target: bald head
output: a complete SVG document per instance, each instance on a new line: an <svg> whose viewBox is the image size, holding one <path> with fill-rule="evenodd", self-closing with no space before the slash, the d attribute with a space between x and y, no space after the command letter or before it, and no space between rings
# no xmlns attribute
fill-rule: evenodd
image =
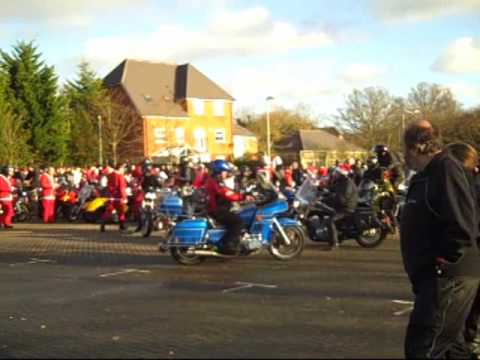
<svg viewBox="0 0 480 360"><path fill-rule="evenodd" d="M415 150L422 154L426 155L438 152L441 148L440 135L438 129L434 126L427 120L420 120L409 125L404 134L404 143L407 149Z"/></svg>

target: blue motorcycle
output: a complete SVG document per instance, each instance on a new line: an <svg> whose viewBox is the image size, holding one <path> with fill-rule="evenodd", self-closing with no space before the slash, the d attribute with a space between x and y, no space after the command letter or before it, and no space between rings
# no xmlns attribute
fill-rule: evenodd
<svg viewBox="0 0 480 360"><path fill-rule="evenodd" d="M141 232L143 237L149 237L153 231L164 231L168 232L176 223L185 219L205 213L204 206L205 208L204 200L201 192L195 192L191 189L182 189L180 192L149 189L145 194L141 210Z"/></svg>
<svg viewBox="0 0 480 360"><path fill-rule="evenodd" d="M266 248L274 258L285 261L290 260L300 255L303 250L306 236L300 222L281 215L288 211L288 201L277 199L262 206L248 205L240 209L238 213L244 223L244 229L240 241L240 256L248 256L260 252ZM164 241L159 244L159 251L164 252L169 251L174 259L182 265L198 265L210 257L231 258L231 256L222 255L217 250L220 241L225 233L225 229L217 225L211 217L185 220L175 225Z"/></svg>

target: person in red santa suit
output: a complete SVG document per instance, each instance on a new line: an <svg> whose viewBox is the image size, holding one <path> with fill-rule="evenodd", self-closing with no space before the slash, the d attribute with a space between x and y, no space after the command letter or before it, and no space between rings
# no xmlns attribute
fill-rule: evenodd
<svg viewBox="0 0 480 360"><path fill-rule="evenodd" d="M5 166L0 169L0 202L1 206L0 223L0 227L2 224L5 229L9 229L13 228L12 221L15 214L13 204L13 199L12 192L13 194L13 189L11 181L9 177L9 166Z"/></svg>
<svg viewBox="0 0 480 360"><path fill-rule="evenodd" d="M127 193L127 183L125 179L125 167L123 164L115 166L113 171L108 175L107 187L110 198L110 200L102 217L100 231L105 233L105 228L107 221L111 220L114 210L117 211L120 231L126 231L125 220L126 222Z"/></svg>
<svg viewBox="0 0 480 360"><path fill-rule="evenodd" d="M55 181L55 169L52 167L48 167L40 177L40 186L42 190L41 193L43 212L43 222L46 224L55 222L55 202L56 198L55 195L55 191L58 185Z"/></svg>

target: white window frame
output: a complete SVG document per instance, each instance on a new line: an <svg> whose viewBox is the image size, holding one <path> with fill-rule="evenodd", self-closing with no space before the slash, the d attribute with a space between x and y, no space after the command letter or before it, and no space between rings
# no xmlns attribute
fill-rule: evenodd
<svg viewBox="0 0 480 360"><path fill-rule="evenodd" d="M208 149L207 139L207 135L206 131L202 128L198 128L194 130L194 135L195 149L198 151L202 152L206 152ZM199 142L200 139L202 139L202 143Z"/></svg>
<svg viewBox="0 0 480 360"><path fill-rule="evenodd" d="M176 128L175 130L175 134L176 142L181 144L185 143L185 128Z"/></svg>
<svg viewBox="0 0 480 360"><path fill-rule="evenodd" d="M225 115L225 101L223 100L214 100L213 103L214 116L219 117L224 117Z"/></svg>
<svg viewBox="0 0 480 360"><path fill-rule="evenodd" d="M226 133L225 129L215 129L214 132L215 137L215 142L218 143L226 143ZM220 134L221 134L221 136L217 136Z"/></svg>
<svg viewBox="0 0 480 360"><path fill-rule="evenodd" d="M157 127L156 126L153 130L154 140L155 144L162 144L166 143L167 139L167 135L166 130L165 128Z"/></svg>
<svg viewBox="0 0 480 360"><path fill-rule="evenodd" d="M205 101L200 99L193 99L192 102L194 113L195 115L199 115L200 116L205 115Z"/></svg>

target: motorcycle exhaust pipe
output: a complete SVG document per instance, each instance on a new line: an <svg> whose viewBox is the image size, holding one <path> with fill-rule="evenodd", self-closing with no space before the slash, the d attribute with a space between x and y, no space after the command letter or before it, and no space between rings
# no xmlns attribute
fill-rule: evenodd
<svg viewBox="0 0 480 360"><path fill-rule="evenodd" d="M198 256L204 256L222 258L226 258L231 257L233 256L225 255L212 251L204 250L194 250L190 252L187 253L190 254Z"/></svg>

